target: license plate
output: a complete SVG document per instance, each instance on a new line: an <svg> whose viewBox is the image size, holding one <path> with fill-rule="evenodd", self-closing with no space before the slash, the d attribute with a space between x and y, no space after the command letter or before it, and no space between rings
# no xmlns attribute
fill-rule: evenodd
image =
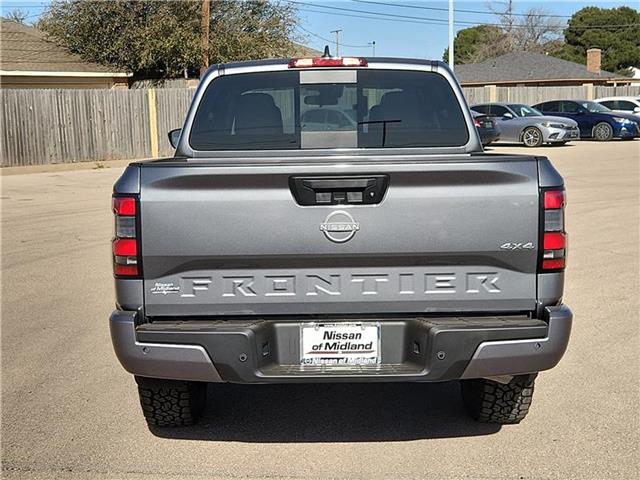
<svg viewBox="0 0 640 480"><path fill-rule="evenodd" d="M303 365L368 365L380 363L380 328L378 323L305 323L300 326L301 355L300 362Z"/></svg>

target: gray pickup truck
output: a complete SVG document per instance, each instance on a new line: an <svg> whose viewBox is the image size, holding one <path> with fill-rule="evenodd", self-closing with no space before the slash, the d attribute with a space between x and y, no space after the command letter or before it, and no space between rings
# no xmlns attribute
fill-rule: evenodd
<svg viewBox="0 0 640 480"><path fill-rule="evenodd" d="M386 58L325 58L257 61L213 66L202 78L182 129L171 133L175 157L132 163L114 186L115 237L112 244L117 306L109 321L114 350L124 369L136 376L143 413L150 426L177 426L195 423L206 404L206 383L413 382L460 381L463 401L471 417L484 422L517 423L528 414L537 373L555 366L567 348L572 322L571 310L562 304L566 248L563 180L546 157L485 154L462 92L451 71L442 62Z"/></svg>

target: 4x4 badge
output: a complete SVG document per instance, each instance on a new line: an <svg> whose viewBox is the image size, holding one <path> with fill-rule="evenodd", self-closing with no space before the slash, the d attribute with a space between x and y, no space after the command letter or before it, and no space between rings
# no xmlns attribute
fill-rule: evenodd
<svg viewBox="0 0 640 480"><path fill-rule="evenodd" d="M343 243L350 240L360 228L360 224L346 211L339 210L331 213L327 216L324 222L320 224L320 229L329 240L338 243Z"/></svg>
<svg viewBox="0 0 640 480"><path fill-rule="evenodd" d="M501 245L500 248L504 250L516 250L531 249L535 249L535 245L531 242L524 243L516 242L508 242Z"/></svg>

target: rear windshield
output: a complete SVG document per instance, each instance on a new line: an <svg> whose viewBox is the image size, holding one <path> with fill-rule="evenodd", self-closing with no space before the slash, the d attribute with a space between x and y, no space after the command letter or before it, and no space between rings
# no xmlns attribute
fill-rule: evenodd
<svg viewBox="0 0 640 480"><path fill-rule="evenodd" d="M287 71L228 75L217 78L207 88L197 110L191 130L190 143L193 150L249 150L354 147L380 148L461 146L466 144L469 138L465 121L458 100L446 79L436 73L363 69L357 71L352 83L341 80L337 83L312 83L300 81L300 71Z"/></svg>

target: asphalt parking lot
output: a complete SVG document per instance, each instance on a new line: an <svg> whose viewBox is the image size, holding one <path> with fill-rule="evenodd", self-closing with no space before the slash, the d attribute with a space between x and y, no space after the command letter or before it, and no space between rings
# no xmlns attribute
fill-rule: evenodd
<svg viewBox="0 0 640 480"><path fill-rule="evenodd" d="M113 305L110 253L111 226L110 189L122 168L47 172L2 177L2 457L4 478L144 478L163 479L186 478L429 478L442 479L639 478L639 291L640 141L600 143L586 142L534 150L536 154L548 155L566 179L568 195L567 219L570 247L565 301L575 311L574 329L568 351L558 367L539 376L531 412L522 424L499 428L475 423L465 417L456 384L429 384L244 386L221 385L210 388L208 413L196 428L149 432L141 414L133 378L120 367L111 348L107 320ZM525 148L499 146L492 152L533 152Z"/></svg>

